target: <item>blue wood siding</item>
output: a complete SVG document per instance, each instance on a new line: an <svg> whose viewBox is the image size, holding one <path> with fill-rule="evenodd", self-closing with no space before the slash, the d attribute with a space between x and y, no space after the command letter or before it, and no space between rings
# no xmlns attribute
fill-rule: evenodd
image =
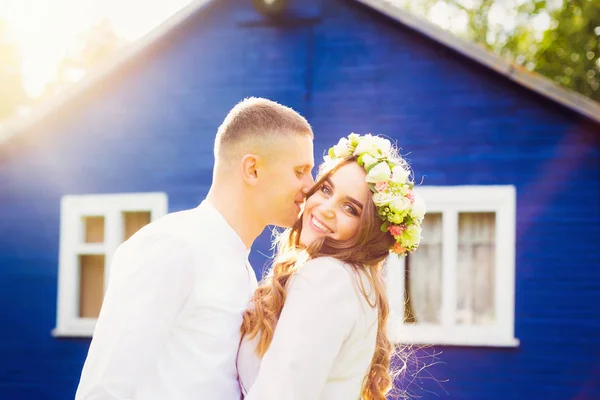
<svg viewBox="0 0 600 400"><path fill-rule="evenodd" d="M417 174L427 185L510 184L517 186L516 334L522 345L513 349L438 347L442 364L431 367L409 388L424 399L561 399L600 400L600 209L600 128L352 1L325 0L321 9L311 2L310 21L282 26L263 24L245 25L239 20L241 1L223 0L210 7L123 70L32 131L24 133L0 149L0 399L72 399L89 343L87 339L54 339L49 332L55 326L60 197L65 194L166 191L171 212L195 206L206 194L212 174L214 132L230 107L245 96L265 96L294 107L308 118L316 131L316 159L341 136L353 131L385 134L398 141ZM251 259L259 275L269 250L269 236L267 231L259 238ZM429 375L449 382L438 384L424 378ZM315 8L320 10L321 20L314 22Z"/></svg>

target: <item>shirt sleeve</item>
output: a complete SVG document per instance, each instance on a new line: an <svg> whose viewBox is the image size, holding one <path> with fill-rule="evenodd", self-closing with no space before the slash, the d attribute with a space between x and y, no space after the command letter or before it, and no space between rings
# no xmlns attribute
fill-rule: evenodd
<svg viewBox="0 0 600 400"><path fill-rule="evenodd" d="M123 244L115 254L111 268L109 286L105 295L76 396L76 400L107 400L136 399L135 390L143 378L155 367L159 351L165 344L168 335L180 311L190 295L193 281L193 254L183 240L162 235L139 238L135 242Z"/></svg>
<svg viewBox="0 0 600 400"><path fill-rule="evenodd" d="M316 399L320 397L335 360L343 343L352 330L356 316L357 297L350 276L342 264L332 258L320 258L307 262L292 279L283 309L274 333L272 343L263 358L257 378L247 395L245 400L287 400Z"/></svg>

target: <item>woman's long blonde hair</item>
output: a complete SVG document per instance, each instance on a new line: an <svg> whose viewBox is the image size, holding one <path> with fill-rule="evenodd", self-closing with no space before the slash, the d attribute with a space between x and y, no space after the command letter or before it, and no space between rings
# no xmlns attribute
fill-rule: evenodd
<svg viewBox="0 0 600 400"><path fill-rule="evenodd" d="M382 274L382 267L394 240L392 236L380 229L381 222L372 199L364 208L361 218L359 231L353 238L345 241L336 241L329 238L323 238L314 242L304 249L299 242L302 225L302 218L291 228L285 231L277 238L277 252L270 270L255 292L252 300L253 304L243 315L241 333L251 339L259 335L257 354L262 357L269 347L285 301L290 280L299 267L299 259L326 256L334 257L352 266L357 273L363 270L375 295L375 303L371 302L365 290L361 288L362 293L372 307L377 307L378 315L378 326L375 351L361 390L361 398L365 400L385 400L387 394L393 386L393 379L390 369L390 362L394 348L387 336L386 329L389 312L389 305ZM307 196L311 196L320 188L324 181L340 167L351 162L356 162L356 158L349 157L334 165L323 164L316 183Z"/></svg>

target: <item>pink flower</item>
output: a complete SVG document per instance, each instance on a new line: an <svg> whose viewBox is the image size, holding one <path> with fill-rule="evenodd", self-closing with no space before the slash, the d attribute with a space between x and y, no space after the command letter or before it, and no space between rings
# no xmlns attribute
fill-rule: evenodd
<svg viewBox="0 0 600 400"><path fill-rule="evenodd" d="M414 203L415 199L414 192L411 190L409 190L409 191L406 195L405 197L409 199L412 205Z"/></svg>
<svg viewBox="0 0 600 400"><path fill-rule="evenodd" d="M389 226L388 227L388 231L394 236L400 236L404 230L404 227L403 227L399 225L391 225Z"/></svg>
<svg viewBox="0 0 600 400"><path fill-rule="evenodd" d="M384 181L383 182L379 182L375 184L375 189L379 192L386 190L388 187L388 182Z"/></svg>
<svg viewBox="0 0 600 400"><path fill-rule="evenodd" d="M402 254L406 252L406 248L405 248L398 242L396 242L393 246L391 251L397 254Z"/></svg>

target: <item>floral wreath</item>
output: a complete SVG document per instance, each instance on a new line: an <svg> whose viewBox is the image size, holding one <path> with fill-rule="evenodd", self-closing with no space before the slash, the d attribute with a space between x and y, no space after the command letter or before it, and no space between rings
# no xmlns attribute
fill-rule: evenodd
<svg viewBox="0 0 600 400"><path fill-rule="evenodd" d="M373 200L376 206L378 215L384 222L381 226L382 232L388 232L394 237L395 241L390 251L399 255L405 255L413 251L418 247L421 237L421 226L426 210L424 201L413 189L415 184L410 178L411 172L405 160L400 157L392 147L391 142L387 139L369 134L363 135L352 133L346 138L342 138L335 146L331 147L325 157L326 161L346 158L352 156L357 157L358 164L364 168L367 173L366 180L373 195Z"/></svg>

